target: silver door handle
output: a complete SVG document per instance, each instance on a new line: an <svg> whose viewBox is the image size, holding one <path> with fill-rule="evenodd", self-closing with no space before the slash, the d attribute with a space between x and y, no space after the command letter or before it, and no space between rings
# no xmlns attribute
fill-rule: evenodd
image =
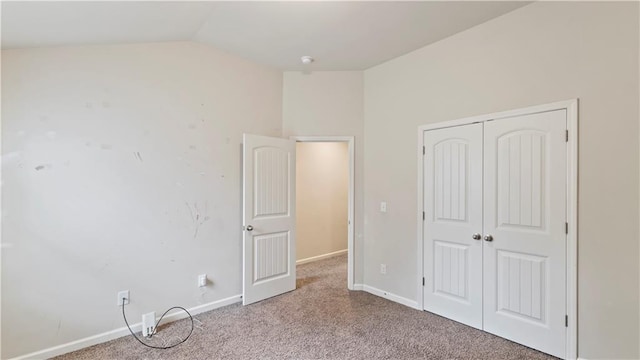
<svg viewBox="0 0 640 360"><path fill-rule="evenodd" d="M253 226L252 225L248 225L246 228L247 231L252 231L253 230Z"/></svg>
<svg viewBox="0 0 640 360"><path fill-rule="evenodd" d="M488 234L489 235L485 235L484 238L485 241L489 242L493 241L493 239L492 235Z"/></svg>
<svg viewBox="0 0 640 360"><path fill-rule="evenodd" d="M481 234L477 233L474 233L472 236L473 239L476 240L481 240L482 237Z"/></svg>

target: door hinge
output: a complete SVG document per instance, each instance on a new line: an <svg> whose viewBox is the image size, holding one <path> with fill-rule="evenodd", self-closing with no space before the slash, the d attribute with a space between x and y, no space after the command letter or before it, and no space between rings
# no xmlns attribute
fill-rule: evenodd
<svg viewBox="0 0 640 360"><path fill-rule="evenodd" d="M424 222L425 218L425 212L423 211L422 214L423 216L422 217Z"/></svg>
<svg viewBox="0 0 640 360"><path fill-rule="evenodd" d="M569 229L568 222L565 222L565 233L568 234Z"/></svg>
<svg viewBox="0 0 640 360"><path fill-rule="evenodd" d="M565 327L568 327L568 315L565 315Z"/></svg>
<svg viewBox="0 0 640 360"><path fill-rule="evenodd" d="M423 276L422 281L422 285L425 286L425 279Z"/></svg>
<svg viewBox="0 0 640 360"><path fill-rule="evenodd" d="M566 130L566 142L570 141L569 140L569 132L570 131Z"/></svg>
<svg viewBox="0 0 640 360"><path fill-rule="evenodd" d="M424 156L426 152L426 150L425 146L422 147L423 153Z"/></svg>

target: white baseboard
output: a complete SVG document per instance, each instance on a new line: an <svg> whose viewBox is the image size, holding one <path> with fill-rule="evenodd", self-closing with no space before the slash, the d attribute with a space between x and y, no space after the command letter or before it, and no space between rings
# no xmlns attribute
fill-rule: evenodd
<svg viewBox="0 0 640 360"><path fill-rule="evenodd" d="M367 292L372 294L398 303L412 308L414 309L421 310L418 305L417 301L411 300L389 292L382 290L366 285L361 285L363 291Z"/></svg>
<svg viewBox="0 0 640 360"><path fill-rule="evenodd" d="M298 260L296 261L296 265L298 265L316 261L325 259L344 254L348 253L348 249L343 249L345 250L340 250L338 251L325 254L307 258Z"/></svg>
<svg viewBox="0 0 640 360"><path fill-rule="evenodd" d="M25 360L49 358L57 356L122 337L130 334L128 327L124 327L81 339L39 351L16 357L11 360ZM205 312L236 303L242 301L242 295L237 295L187 309L193 315L199 314ZM187 313L181 312L166 316L162 321L168 323L188 317ZM141 331L142 323L131 324L131 329L135 332Z"/></svg>
<svg viewBox="0 0 640 360"><path fill-rule="evenodd" d="M356 291L363 291L365 285L361 284L354 284L353 286L353 290Z"/></svg>

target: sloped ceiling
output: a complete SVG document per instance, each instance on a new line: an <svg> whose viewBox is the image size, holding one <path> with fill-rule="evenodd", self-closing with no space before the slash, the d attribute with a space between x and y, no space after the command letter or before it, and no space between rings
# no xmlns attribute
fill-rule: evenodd
<svg viewBox="0 0 640 360"><path fill-rule="evenodd" d="M206 2L104 1L100 2L2 2L2 49L10 48L174 41L199 41L257 62L284 70L299 70L305 67L299 62L302 55L312 55L316 60L310 67L314 70L362 70L442 39L528 4L527 2L479 1L459 2L415 1L411 2L385 1L356 2L344 1L318 1L250 2L234 1Z"/></svg>

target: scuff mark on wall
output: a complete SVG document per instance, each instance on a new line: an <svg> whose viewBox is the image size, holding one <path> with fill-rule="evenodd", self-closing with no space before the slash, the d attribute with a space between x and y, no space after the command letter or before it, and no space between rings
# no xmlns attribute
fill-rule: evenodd
<svg viewBox="0 0 640 360"><path fill-rule="evenodd" d="M39 171L47 169L47 170L52 168L53 166L50 164L42 164L35 167L36 172L37 171Z"/></svg>
<svg viewBox="0 0 640 360"><path fill-rule="evenodd" d="M133 156L137 158L135 159L137 159L141 162L143 162L143 160L140 154L140 152L134 152L133 154L135 155Z"/></svg>
<svg viewBox="0 0 640 360"><path fill-rule="evenodd" d="M184 201L189 211L189 214L194 225L195 226L193 238L195 239L198 234L200 226L210 219L208 215L208 201L205 201L204 208L204 217L201 213L197 202L193 202L193 208L188 202Z"/></svg>
<svg viewBox="0 0 640 360"><path fill-rule="evenodd" d="M112 149L112 145L108 144L101 144L100 148L103 150L108 150Z"/></svg>

